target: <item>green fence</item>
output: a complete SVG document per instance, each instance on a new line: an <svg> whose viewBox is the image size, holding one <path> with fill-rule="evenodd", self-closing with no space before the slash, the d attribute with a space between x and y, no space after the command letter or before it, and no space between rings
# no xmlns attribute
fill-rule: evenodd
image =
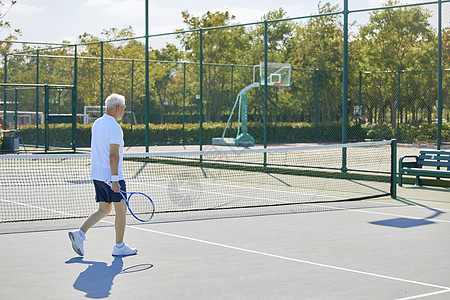
<svg viewBox="0 0 450 300"><path fill-rule="evenodd" d="M253 82L253 66L262 62L286 62L292 65L292 83L289 88L259 87L248 92L249 133L260 143L341 142L398 138L399 142L429 143L438 149L450 143L449 113L450 105L448 86L450 79L449 35L450 1L437 1L402 6L390 1L385 7L350 11L346 0L342 8L328 3L319 4L319 15L288 18L282 9L266 14L265 21L248 24L229 25L233 21L223 13L206 14L196 22L188 23L186 31L148 36L150 47L146 52L145 37L115 36L113 40L101 41L95 37L85 37L76 45L64 45L38 49L30 45L19 51L4 54L2 73L4 83L62 84L75 86L75 93L70 95L65 91L51 90L49 97L50 112L56 114L78 114L78 123L89 123L104 112L104 99L112 92L126 95L128 111L123 123L126 145L177 144L210 144L213 137L220 137L236 97L240 90ZM27 144L43 145L38 113L43 113L43 92L38 90L8 90L3 87L2 125L4 129L18 125ZM54 140L54 146L88 146L89 125L78 124L75 145L67 145L68 141ZM8 115L15 111L33 113L28 124L12 124ZM49 125L52 136L65 136L66 125ZM237 122L233 120L231 136L237 132ZM178 47L165 42L174 38L179 42ZM221 19L217 24L210 22L214 19ZM145 75L148 62L148 82ZM159 43L166 46L151 46Z"/></svg>

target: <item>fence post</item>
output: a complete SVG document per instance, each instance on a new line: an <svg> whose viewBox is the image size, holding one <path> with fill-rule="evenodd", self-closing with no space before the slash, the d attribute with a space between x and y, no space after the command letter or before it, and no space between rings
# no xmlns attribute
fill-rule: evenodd
<svg viewBox="0 0 450 300"><path fill-rule="evenodd" d="M315 139L317 143L319 141L318 128L318 122L319 112L318 114L319 106L318 98L319 80L319 71L317 68L315 71Z"/></svg>
<svg viewBox="0 0 450 300"><path fill-rule="evenodd" d="M278 142L277 129L277 117L278 99L279 98L278 94L279 88L277 87L279 86L275 87L276 99L275 108L274 125L274 139L276 143Z"/></svg>
<svg viewBox="0 0 450 300"><path fill-rule="evenodd" d="M184 62L183 65L183 112L182 121L183 125L182 134L182 140L183 146L185 143L185 108L186 90L186 62Z"/></svg>
<svg viewBox="0 0 450 300"><path fill-rule="evenodd" d="M149 44L149 4L147 0L145 2L145 146L146 152L149 152L149 50L148 52Z"/></svg>
<svg viewBox="0 0 450 300"><path fill-rule="evenodd" d="M396 126L396 139L399 140L399 131L400 113L400 107L401 89L401 72L403 72L399 70L398 73L398 84L397 103L397 107Z"/></svg>
<svg viewBox="0 0 450 300"><path fill-rule="evenodd" d="M439 0L438 3L438 80L437 103L438 116L437 133L437 150L441 150L441 141L442 119L443 110L442 95L442 75L443 77L442 70L442 0Z"/></svg>
<svg viewBox="0 0 450 300"><path fill-rule="evenodd" d="M101 49L100 68L101 69L100 72L100 116L104 115L103 114L103 102L104 97L103 93L104 89L103 87L104 83L104 79L103 75L104 71L104 43L102 40L100 43Z"/></svg>
<svg viewBox="0 0 450 300"><path fill-rule="evenodd" d="M342 106L343 104L342 111L342 144L346 144L348 140L347 134L348 118L348 57L348 16L349 12L348 7L348 0L344 0L344 9L343 13L344 17L344 25L343 48L343 95ZM342 172L347 172L347 148L344 147L342 150L342 169L341 167Z"/></svg>
<svg viewBox="0 0 450 300"><path fill-rule="evenodd" d="M267 71L268 61L268 23L266 19L264 22L264 121L263 119L264 125L264 135L263 133L264 139L264 148L267 148L267 96L268 90L267 81L268 69ZM267 162L267 156L265 152L264 154L264 167L266 166Z"/></svg>
<svg viewBox="0 0 450 300"><path fill-rule="evenodd" d="M44 149L45 153L47 153L49 149L49 101L49 90L48 85L45 85L44 90Z"/></svg>
<svg viewBox="0 0 450 300"><path fill-rule="evenodd" d="M17 132L18 122L18 91L17 86L14 90L14 99L15 97L14 108L15 113L14 116L14 128Z"/></svg>
<svg viewBox="0 0 450 300"><path fill-rule="evenodd" d="M39 145L39 87L36 87L36 95L35 99L36 103L35 109L36 107L36 117L35 138L35 145L37 149ZM39 62L40 58L39 55L40 53L38 48L36 51L36 84L39 84Z"/></svg>
<svg viewBox="0 0 450 300"><path fill-rule="evenodd" d="M75 45L74 60L74 70L73 87L72 108L72 150L76 152L77 134L77 91L78 66L77 45Z"/></svg>
<svg viewBox="0 0 450 300"><path fill-rule="evenodd" d="M361 114L361 115L357 117L357 141L361 141L361 126L362 108L362 71L359 71L359 95L358 104Z"/></svg>
<svg viewBox="0 0 450 300"><path fill-rule="evenodd" d="M202 145L203 123L203 32L201 27L199 30L199 46L200 50L199 57L200 62L199 73L200 71L199 77L200 75L199 81L200 79L199 94L200 97L199 102L199 137L200 151L202 151Z"/></svg>
<svg viewBox="0 0 450 300"><path fill-rule="evenodd" d="M6 130L6 118L7 104L6 106L7 98L7 92L6 90L7 86L5 85L3 89L3 126L2 124L3 130ZM4 56L4 83L7 83L7 53L5 53Z"/></svg>
<svg viewBox="0 0 450 300"><path fill-rule="evenodd" d="M130 118L130 140L131 140L130 144L132 145L133 137L133 125L134 107L134 64L135 60L133 59L132 58L131 73L131 87L130 102L131 106L130 111L131 109Z"/></svg>

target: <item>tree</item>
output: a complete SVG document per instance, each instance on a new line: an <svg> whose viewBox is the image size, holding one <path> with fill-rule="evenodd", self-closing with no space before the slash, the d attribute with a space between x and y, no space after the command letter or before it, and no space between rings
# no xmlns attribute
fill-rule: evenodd
<svg viewBox="0 0 450 300"><path fill-rule="evenodd" d="M3 35L6 31L5 38L2 40L9 41L17 40L18 37L22 35L20 29L12 29L12 33L10 30L11 30L11 23L8 21L4 20L4 19L8 13L17 2L13 0L12 2L11 0L9 6L2 1L0 1L0 31ZM12 43L11 43L5 42L7 43L1 43L0 46L0 54L8 53L11 51Z"/></svg>
<svg viewBox="0 0 450 300"><path fill-rule="evenodd" d="M375 11L371 13L369 24L360 27L359 40L355 43L361 52L366 58L364 64L365 67L374 71L389 70L394 71L412 69L419 67L424 68L436 68L436 47L432 45L437 42L429 21L431 14L418 5L417 7L405 7ZM382 82L382 94L390 109L390 122L394 126L396 122L398 77L398 72L390 72L388 76L390 77L390 81ZM390 6L398 4L398 1L389 0L384 6ZM433 107L432 103L427 102L426 105L430 111Z"/></svg>
<svg viewBox="0 0 450 300"><path fill-rule="evenodd" d="M306 24L297 26L293 39L290 41L288 55L289 60L295 68L317 69L316 73L312 74L310 72L298 70L293 73L293 78L295 87L291 88L291 92L296 100L300 102L298 105L303 110L309 110L311 115L315 109L319 109L319 120L328 121L336 120L340 119L341 109L342 105L340 96L342 87L341 76L343 49L343 37L342 24L340 16L331 14L339 11L339 5L333 6L329 3L323 5L319 2L318 9L320 14L324 14L325 16L310 18ZM319 99L319 108L316 108L314 102L316 89L320 90ZM302 71L306 75L299 75ZM318 86L315 85L317 80Z"/></svg>
<svg viewBox="0 0 450 300"><path fill-rule="evenodd" d="M86 105L93 105L97 106L101 104L100 93L101 74L100 62L102 43L103 45L103 84L104 98L111 93L116 93L123 94L128 101L131 100L131 80L133 76L133 109L139 122L143 122L145 113L144 104L145 94L145 90L144 86L145 82L144 71L145 66L142 60L145 58L145 46L139 41L131 39L135 34L130 26L122 29L112 28L107 30L103 30L99 37L86 33L79 36L79 42L87 44L79 48L78 79L79 77L78 90L78 99L79 103L78 107ZM154 82L150 80L150 90L154 90ZM154 77L154 70L150 68L150 78ZM155 59L154 54L150 52L150 59ZM132 74L132 65L134 65L134 74ZM114 42L105 42L105 41L117 40ZM132 106L127 103L128 108Z"/></svg>
<svg viewBox="0 0 450 300"><path fill-rule="evenodd" d="M207 30L202 31L204 73L204 99L206 111L206 121L220 121L220 113L223 109L228 108L228 97L225 97L229 88L228 82L229 74L226 67L208 65L208 63L221 64L235 64L240 62L244 56L248 48L248 39L244 27L232 27L230 28ZM227 12L217 12L213 13L209 11L200 18L190 15L187 11L183 11L182 16L186 25L188 30L193 30L203 28L227 26L236 18ZM177 35L186 52L186 58L191 61L195 62L199 62L200 58L199 39L199 32L182 33Z"/></svg>
<svg viewBox="0 0 450 300"><path fill-rule="evenodd" d="M294 22L287 20L289 21L268 22L267 29L267 40L268 62L285 62L288 57L288 48L289 42L293 36L296 26ZM255 29L249 31L249 35L251 46L246 56L246 60L253 64L257 64L264 60L264 38L265 24L258 24ZM264 14L261 21L274 21L288 18L287 13L283 8L279 8L278 10L270 11L265 15Z"/></svg>
<svg viewBox="0 0 450 300"><path fill-rule="evenodd" d="M0 33L5 36L3 39L5 41L12 41L17 40L21 33L20 29L12 29L11 33L11 22L4 20L7 14L12 8L16 3L18 1L10 1L9 6L2 1L0 1ZM1 67L0 74L3 79L3 74L4 54L11 52L13 43L9 42L0 43L0 65Z"/></svg>
<svg viewBox="0 0 450 300"><path fill-rule="evenodd" d="M290 20L282 21L277 20L288 19L287 12L282 8L279 9L271 11L261 17L261 21L267 21L267 58L268 62L278 62L283 63L287 62L288 56L288 48L289 42L293 35L295 28L295 22ZM245 54L245 64L258 65L264 61L265 51L265 23L261 23L247 30L250 44ZM294 105L289 97L289 93L278 93L278 102L277 99L276 88L269 88L267 99L267 109L268 111L267 118L270 122L276 119L275 113L289 115L292 113L294 115L298 108L292 109ZM252 121L262 121L264 118L264 89L254 89L249 92L248 110ZM243 87L251 83L248 79L246 83ZM254 133L258 135L263 133Z"/></svg>
<svg viewBox="0 0 450 300"><path fill-rule="evenodd" d="M183 57L182 53L172 44L167 44L163 49L159 50L154 50L153 52L157 61L153 65L153 67L155 72L154 76L155 90L158 100L159 104L160 116L160 123L164 123L163 114L165 106L169 106L171 100L176 99L176 90L171 89L171 84L173 80L174 80L180 69L178 64L168 63L167 61L173 62L180 61Z"/></svg>

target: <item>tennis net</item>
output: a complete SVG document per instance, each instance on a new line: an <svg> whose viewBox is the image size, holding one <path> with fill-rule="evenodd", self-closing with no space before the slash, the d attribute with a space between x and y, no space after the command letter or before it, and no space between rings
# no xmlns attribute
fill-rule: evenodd
<svg viewBox="0 0 450 300"><path fill-rule="evenodd" d="M327 209L319 203L333 203L352 200L360 200L395 194L393 181L395 177L395 141L297 147L211 151L124 154L124 173L128 192L136 191L148 194L154 201L156 208L155 216L151 222L164 222L267 214L299 211L314 208ZM0 233L20 231L55 229L78 227L96 208L94 187L90 178L90 154L49 154L45 155L0 155ZM114 220L108 216L99 226L110 225ZM132 217L128 216L128 224L138 223Z"/></svg>

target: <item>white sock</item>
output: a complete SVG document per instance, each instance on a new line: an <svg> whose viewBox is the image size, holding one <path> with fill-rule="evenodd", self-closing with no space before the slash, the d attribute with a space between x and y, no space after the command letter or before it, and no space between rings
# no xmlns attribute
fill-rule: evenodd
<svg viewBox="0 0 450 300"><path fill-rule="evenodd" d="M117 249L118 248L122 248L124 246L124 242L123 242L119 244L116 244Z"/></svg>

